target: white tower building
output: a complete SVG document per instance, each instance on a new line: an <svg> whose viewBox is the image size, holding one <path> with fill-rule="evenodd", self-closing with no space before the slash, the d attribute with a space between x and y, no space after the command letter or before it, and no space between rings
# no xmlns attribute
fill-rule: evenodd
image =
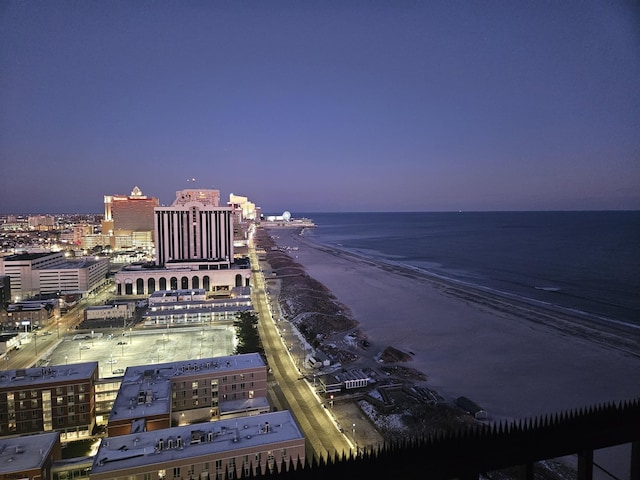
<svg viewBox="0 0 640 480"><path fill-rule="evenodd" d="M213 270L229 268L234 259L232 207L220 207L220 192L216 190L187 189L176 192L176 199L170 207L155 207L154 212L154 226L156 253L156 265L168 268L182 268L189 266L194 269L205 270Z"/></svg>

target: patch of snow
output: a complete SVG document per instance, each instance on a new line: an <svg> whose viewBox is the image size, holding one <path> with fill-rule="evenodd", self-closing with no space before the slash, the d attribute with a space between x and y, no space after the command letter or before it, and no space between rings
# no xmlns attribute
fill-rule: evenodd
<svg viewBox="0 0 640 480"><path fill-rule="evenodd" d="M401 431L407 431L408 427L403 423L401 414L393 414L385 415L378 413L374 406L364 400L358 401L358 403L363 412L367 415L376 426L378 428L384 430L390 430L398 432Z"/></svg>

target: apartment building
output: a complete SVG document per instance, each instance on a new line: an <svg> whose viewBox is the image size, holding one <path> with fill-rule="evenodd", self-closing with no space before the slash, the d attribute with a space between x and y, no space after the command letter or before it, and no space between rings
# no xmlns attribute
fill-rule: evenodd
<svg viewBox="0 0 640 480"><path fill-rule="evenodd" d="M267 398L267 367L258 353L236 355L131 367L126 369L108 421L108 433L109 437L145 431L152 431L182 425L266 412L270 410Z"/></svg>
<svg viewBox="0 0 640 480"><path fill-rule="evenodd" d="M231 478L255 475L259 468L261 472L279 470L283 463L294 468L298 460L304 465L305 453L305 438L289 411L280 411L193 425L187 425L152 431L143 431L121 436L103 438L95 457L90 476L91 480L109 480L116 479L139 480L182 479L195 478L202 480L222 478L228 471Z"/></svg>
<svg viewBox="0 0 640 480"><path fill-rule="evenodd" d="M15 435L54 431L59 432L62 442L90 437L95 423L95 384L98 378L98 362L87 362L70 365L0 371L0 436Z"/></svg>
<svg viewBox="0 0 640 480"><path fill-rule="evenodd" d="M0 438L0 479L50 479L54 462L61 459L61 445L59 432L50 432L43 434L24 437Z"/></svg>

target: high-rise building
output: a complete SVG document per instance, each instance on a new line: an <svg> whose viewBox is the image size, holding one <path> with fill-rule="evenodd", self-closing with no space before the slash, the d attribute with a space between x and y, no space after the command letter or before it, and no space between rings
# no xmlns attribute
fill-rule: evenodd
<svg viewBox="0 0 640 480"><path fill-rule="evenodd" d="M170 264L180 266L192 265L201 270L209 270L228 269L234 258L232 206L220 207L220 195L218 190L198 190L189 189L176 192L176 199L170 207L156 207L154 221L156 257L156 265L172 268Z"/></svg>
<svg viewBox="0 0 640 480"><path fill-rule="evenodd" d="M136 246L149 247L152 241L154 225L154 208L159 206L158 198L145 196L136 185L130 195L104 195L105 214L102 223L102 233L117 238L127 237L129 246L138 247ZM114 242L114 247L124 242L120 241Z"/></svg>

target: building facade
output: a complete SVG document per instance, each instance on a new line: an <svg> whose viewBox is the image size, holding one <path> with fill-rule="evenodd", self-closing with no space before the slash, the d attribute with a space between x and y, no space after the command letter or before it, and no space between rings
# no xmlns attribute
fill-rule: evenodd
<svg viewBox="0 0 640 480"><path fill-rule="evenodd" d="M104 218L101 224L102 228L102 234L107 236L111 240L106 244L118 249L129 247L140 247L150 250L153 244L154 218L154 208L159 206L159 200L154 197L146 197L136 185L130 195L104 195Z"/></svg>
<svg viewBox="0 0 640 480"><path fill-rule="evenodd" d="M0 436L15 435L55 431L59 433L62 442L90 437L95 423L95 384L98 379L98 362L87 362L65 366L57 366L0 371Z"/></svg>
<svg viewBox="0 0 640 480"><path fill-rule="evenodd" d="M250 268L234 265L230 269L214 270L195 270L186 267L179 269L145 268L139 265L131 265L123 268L116 273L114 279L117 296L148 296L159 290L177 290L204 289L208 294L222 296L229 296L234 288L249 286L251 274Z"/></svg>
<svg viewBox="0 0 640 480"><path fill-rule="evenodd" d="M11 295L14 301L38 295L71 293L83 295L92 292L104 284L109 270L109 258L85 257L77 259L67 259L61 251L56 253L27 253L8 256L0 258L0 275L6 275L10 277Z"/></svg>
<svg viewBox="0 0 640 480"><path fill-rule="evenodd" d="M188 291L180 290L155 292L149 299L149 306L142 317L142 322L147 326L181 324L201 324L232 323L237 317L238 312L253 311L253 306L248 287L233 289L230 297L222 298L206 299L204 290ZM186 295L189 291L197 294L190 297Z"/></svg>
<svg viewBox="0 0 640 480"><path fill-rule="evenodd" d="M226 416L261 413L269 411L267 399L267 368L259 354L244 354L222 357L207 358L199 360L173 362L148 366L128 367L125 373L108 421L108 433L109 437L145 431L157 430L174 426L221 419Z"/></svg>
<svg viewBox="0 0 640 480"><path fill-rule="evenodd" d="M157 266L165 266L171 263L191 264L198 269L228 269L234 258L233 241L233 224L232 207L219 205L219 190L183 190L176 192L175 202L170 207L157 207L154 211L154 232Z"/></svg>
<svg viewBox="0 0 640 480"><path fill-rule="evenodd" d="M186 479L214 480L220 478L236 478L254 476L257 472L278 471L283 463L294 467L299 460L303 466L305 458L305 438L289 411L279 411L252 416L193 425L180 426L156 431L149 431L103 439L94 460L91 472L91 480L109 480L116 479L139 480Z"/></svg>

